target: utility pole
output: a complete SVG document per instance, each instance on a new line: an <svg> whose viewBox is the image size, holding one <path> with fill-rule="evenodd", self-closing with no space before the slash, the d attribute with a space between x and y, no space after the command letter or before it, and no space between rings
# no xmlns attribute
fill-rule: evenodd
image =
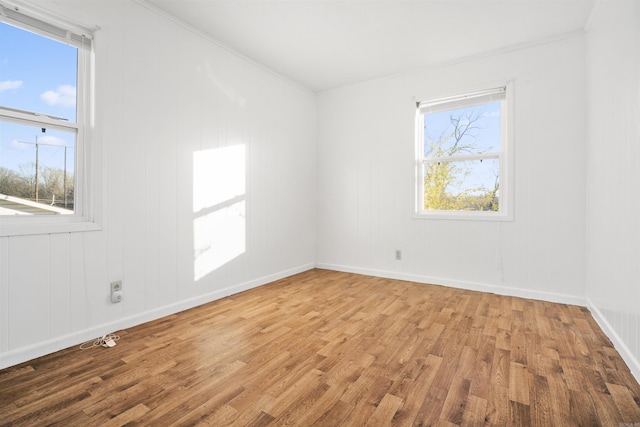
<svg viewBox="0 0 640 427"><path fill-rule="evenodd" d="M67 184L66 180L67 176L67 146L64 146L64 165L63 182L64 202L64 207L66 210L67 206Z"/></svg>
<svg viewBox="0 0 640 427"><path fill-rule="evenodd" d="M39 200L39 157L39 147L40 145L56 147L64 147L64 172L63 176L64 200L64 205L67 209L67 185L66 181L67 171L67 150L68 146L65 146L53 144L39 143L38 140L38 134L35 137L35 142L17 141L19 143L26 144L35 145L35 201L38 202Z"/></svg>
<svg viewBox="0 0 640 427"><path fill-rule="evenodd" d="M39 197L38 192L39 188L38 187L39 176L38 172L39 168L39 145L48 145L46 144L42 144L38 143L38 134L35 137L35 142L17 141L19 143L26 144L35 145L35 186L34 190L35 194L35 201L38 202Z"/></svg>
<svg viewBox="0 0 640 427"><path fill-rule="evenodd" d="M39 150L38 137L36 134L35 141L36 139L35 146L35 199L37 203L39 200L39 173L38 175L39 167Z"/></svg>

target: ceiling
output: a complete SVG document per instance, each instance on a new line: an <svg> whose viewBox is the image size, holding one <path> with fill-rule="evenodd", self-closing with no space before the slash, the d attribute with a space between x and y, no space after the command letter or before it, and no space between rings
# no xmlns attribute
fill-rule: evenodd
<svg viewBox="0 0 640 427"><path fill-rule="evenodd" d="M205 33L226 46L315 92L431 66L471 56L486 54L502 49L546 40L583 30L596 0L301 0L145 0Z"/></svg>

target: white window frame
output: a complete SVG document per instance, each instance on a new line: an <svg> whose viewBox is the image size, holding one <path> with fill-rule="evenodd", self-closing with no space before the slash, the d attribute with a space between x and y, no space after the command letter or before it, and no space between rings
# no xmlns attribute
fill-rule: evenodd
<svg viewBox="0 0 640 427"><path fill-rule="evenodd" d="M92 172L89 168L91 156L90 134L93 114L93 81L92 77L93 65L93 30L47 11L12 1L0 0L0 21L18 27L27 31L71 45L78 49L78 53L76 119L75 123L62 120L52 116L0 106L0 116L3 121L42 128L55 129L75 133L74 202L74 213L66 215L32 215L0 216L0 236L59 233L94 230L101 229L95 221L94 208L94 189Z"/></svg>
<svg viewBox="0 0 640 427"><path fill-rule="evenodd" d="M414 212L413 217L419 219L476 220L499 221L512 221L514 217L514 201L513 120L513 83L510 81L462 92L455 95L440 97L416 103L415 166L415 181L414 185L415 197ZM424 125L423 116L425 112L446 111L491 102L491 96L500 92L504 92L504 98L501 102L501 115L500 150L495 152L478 154L467 154L441 158L427 158L424 154ZM424 210L424 165L431 162L447 161L482 160L485 159L498 159L500 171L499 183L500 193L499 211L428 210Z"/></svg>

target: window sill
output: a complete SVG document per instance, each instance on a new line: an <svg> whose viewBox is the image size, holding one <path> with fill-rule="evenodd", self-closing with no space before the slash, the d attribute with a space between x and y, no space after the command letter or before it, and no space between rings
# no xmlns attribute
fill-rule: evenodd
<svg viewBox="0 0 640 427"><path fill-rule="evenodd" d="M40 222L33 224L27 224L23 223L19 224L4 224L0 225L0 237L4 237L30 235L40 235L62 233L67 233L93 231L98 231L102 229L100 225L94 222L80 219L81 220L70 222Z"/></svg>
<svg viewBox="0 0 640 427"><path fill-rule="evenodd" d="M414 213L412 219L431 220L455 220L478 221L501 221L506 222L513 221L513 216L505 213L476 212L464 211L457 212L455 211L430 211L428 212Z"/></svg>

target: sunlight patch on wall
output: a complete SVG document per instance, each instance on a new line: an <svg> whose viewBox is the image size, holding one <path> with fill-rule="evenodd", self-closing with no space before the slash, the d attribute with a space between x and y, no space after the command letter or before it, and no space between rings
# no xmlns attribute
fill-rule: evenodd
<svg viewBox="0 0 640 427"><path fill-rule="evenodd" d="M236 197L245 195L245 145L235 145L220 148L198 151L193 154L194 172L193 187L194 191L193 198L193 212L197 213L233 199Z"/></svg>
<svg viewBox="0 0 640 427"><path fill-rule="evenodd" d="M222 208L194 220L194 280L198 280L219 268L238 256L245 252L245 201L241 201L230 206Z"/></svg>
<svg viewBox="0 0 640 427"><path fill-rule="evenodd" d="M195 152L193 157L194 173L193 185L194 235L194 280L199 280L242 254L246 251L245 196L245 185L246 163L245 148L242 144Z"/></svg>

